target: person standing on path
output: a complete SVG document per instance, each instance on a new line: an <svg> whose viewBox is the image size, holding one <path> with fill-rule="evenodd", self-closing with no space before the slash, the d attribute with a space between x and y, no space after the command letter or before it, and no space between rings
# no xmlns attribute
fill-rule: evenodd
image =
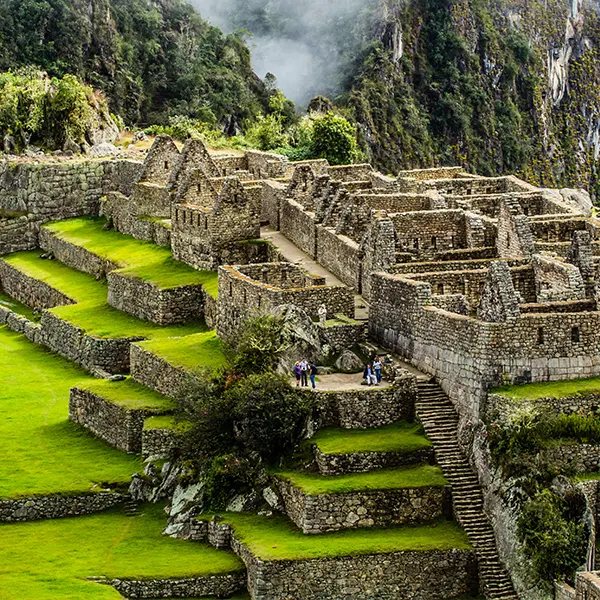
<svg viewBox="0 0 600 600"><path fill-rule="evenodd" d="M301 370L300 363L301 362L297 361L294 366L293 371L296 378L296 387L299 387L301 379Z"/></svg>
<svg viewBox="0 0 600 600"><path fill-rule="evenodd" d="M316 389L316 385L315 378L318 372L318 370L315 364L311 362L309 365L309 375L312 387L312 389Z"/></svg>
<svg viewBox="0 0 600 600"><path fill-rule="evenodd" d="M301 378L301 383L302 387L308 387L308 377L309 365L308 360L304 359L300 362Z"/></svg>
<svg viewBox="0 0 600 600"><path fill-rule="evenodd" d="M381 384L382 377L381 373L382 369L382 365L381 360L377 357L374 362L373 365L373 370L374 370L378 385L380 382Z"/></svg>

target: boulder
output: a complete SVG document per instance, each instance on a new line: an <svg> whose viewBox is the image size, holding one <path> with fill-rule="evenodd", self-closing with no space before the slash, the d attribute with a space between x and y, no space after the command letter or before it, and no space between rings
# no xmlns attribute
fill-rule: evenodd
<svg viewBox="0 0 600 600"><path fill-rule="evenodd" d="M293 305L283 305L278 309L277 314L283 317L282 336L286 349L281 358L278 370L285 373L290 373L295 362L301 358L309 360L318 361L322 351L318 326L305 311Z"/></svg>
<svg viewBox="0 0 600 600"><path fill-rule="evenodd" d="M8 154L14 154L14 153L16 149L16 143L15 138L11 135L8 134L4 136L3 141L3 148L5 153Z"/></svg>
<svg viewBox="0 0 600 600"><path fill-rule="evenodd" d="M136 143L142 142L147 140L149 138L148 137L144 131L136 131L133 136L132 142L135 144Z"/></svg>
<svg viewBox="0 0 600 600"><path fill-rule="evenodd" d="M113 155L119 152L119 149L111 143L105 142L93 146L90 148L89 153L92 156L100 157Z"/></svg>
<svg viewBox="0 0 600 600"><path fill-rule="evenodd" d="M565 188L560 190L560 193L564 202L565 202L577 210L588 216L592 214L593 203L588 192L582 189L577 190Z"/></svg>
<svg viewBox="0 0 600 600"><path fill-rule="evenodd" d="M362 360L353 352L347 349L343 351L343 352L337 360L335 364L336 369L340 371L352 373L360 372L364 369L364 365Z"/></svg>
<svg viewBox="0 0 600 600"><path fill-rule="evenodd" d="M226 508L226 511L236 513L246 512L254 510L258 507L259 499L257 494L253 491L246 494L240 494L231 499Z"/></svg>
<svg viewBox="0 0 600 600"><path fill-rule="evenodd" d="M72 154L77 154L81 152L81 148L73 139L69 138L68 138L65 142L63 146L63 151L67 154L71 153Z"/></svg>

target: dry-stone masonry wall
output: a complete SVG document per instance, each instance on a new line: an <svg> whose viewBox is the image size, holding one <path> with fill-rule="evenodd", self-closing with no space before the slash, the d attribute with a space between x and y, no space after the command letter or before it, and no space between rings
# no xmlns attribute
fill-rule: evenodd
<svg viewBox="0 0 600 600"><path fill-rule="evenodd" d="M142 448L142 432L146 418L160 414L165 414L165 410L139 409L133 409L118 404L87 390L75 387L71 389L69 405L69 418L89 430L95 435L115 447L125 452L132 453L139 453Z"/></svg>
<svg viewBox="0 0 600 600"><path fill-rule="evenodd" d="M287 515L305 534L313 534L364 527L386 527L403 524L412 524L433 520L443 515L447 507L451 504L449 488L443 486L361 491L331 494L308 495L283 477L277 477L277 485L284 502Z"/></svg>
<svg viewBox="0 0 600 600"><path fill-rule="evenodd" d="M0 522L11 522L72 517L90 514L102 511L123 503L129 497L120 493L106 492L100 492L70 496L38 496L8 500L0 500Z"/></svg>

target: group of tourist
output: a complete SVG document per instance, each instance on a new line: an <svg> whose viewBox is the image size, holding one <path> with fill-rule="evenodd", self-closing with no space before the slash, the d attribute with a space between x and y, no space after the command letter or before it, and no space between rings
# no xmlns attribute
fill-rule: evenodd
<svg viewBox="0 0 600 600"><path fill-rule="evenodd" d="M310 379L312 389L316 389L316 381L315 379L318 371L316 365L305 359L296 362L293 369L296 380L296 387L308 387L308 382Z"/></svg>
<svg viewBox="0 0 600 600"><path fill-rule="evenodd" d="M376 357L372 363L368 363L365 368L363 372L363 377L366 382L368 386L374 385L379 386L382 380L382 370L383 362L380 357Z"/></svg>

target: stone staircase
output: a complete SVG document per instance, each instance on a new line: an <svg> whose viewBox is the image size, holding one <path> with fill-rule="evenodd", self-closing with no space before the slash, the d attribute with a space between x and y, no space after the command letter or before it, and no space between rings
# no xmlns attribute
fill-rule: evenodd
<svg viewBox="0 0 600 600"><path fill-rule="evenodd" d="M426 433L433 443L437 460L453 490L454 507L456 519L466 531L475 549L478 558L482 591L488 600L519 600L511 580L499 557L493 528L484 511L483 497L478 478L458 444L458 415L452 403L438 384L419 380L416 408L417 417L423 425Z"/></svg>

